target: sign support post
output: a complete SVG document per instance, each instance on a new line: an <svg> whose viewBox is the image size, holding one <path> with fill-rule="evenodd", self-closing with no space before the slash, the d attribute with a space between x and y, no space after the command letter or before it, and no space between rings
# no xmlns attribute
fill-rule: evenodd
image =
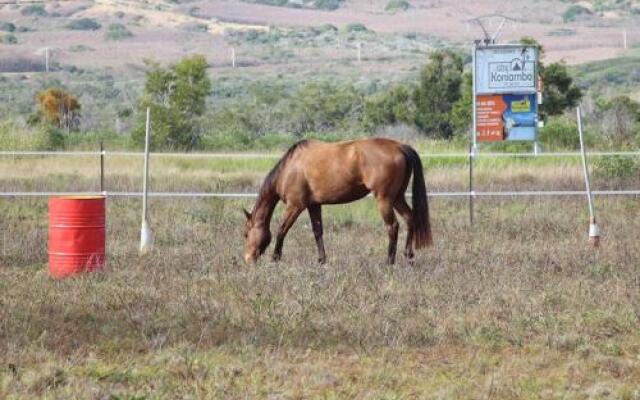
<svg viewBox="0 0 640 400"><path fill-rule="evenodd" d="M477 112L476 95L477 91L476 84L476 59L477 45L478 44L474 43L472 54L472 82L473 94L472 98L473 114L472 139L472 145L471 152L473 155L477 154Z"/></svg>

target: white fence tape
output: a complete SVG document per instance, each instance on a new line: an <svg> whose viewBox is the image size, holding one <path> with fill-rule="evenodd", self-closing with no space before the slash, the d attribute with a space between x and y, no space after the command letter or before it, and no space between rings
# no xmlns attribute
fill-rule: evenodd
<svg viewBox="0 0 640 400"><path fill-rule="evenodd" d="M434 192L428 193L429 197L523 197L548 196L583 196L587 193L584 191L515 191L493 192L482 192L475 191L471 192ZM0 192L0 197L35 197L58 196L96 196L103 195L109 197L141 197L143 192ZM258 193L214 193L192 192L157 192L153 193L148 193L149 197L164 198L256 198ZM593 195L603 196L640 196L640 190L621 190L617 191L609 190L592 191ZM407 193L406 196L411 198L411 194Z"/></svg>
<svg viewBox="0 0 640 400"><path fill-rule="evenodd" d="M424 153L419 156L423 158L459 158L472 156L475 158L500 158L504 157L525 158L559 157L581 157L581 152L553 152L549 153L471 153ZM103 153L105 156L134 157L144 157L144 152L109 151L104 150L102 151L71 151L67 152L61 151L0 151L0 156L83 156L98 156ZM150 153L151 157L174 158L215 158L262 159L279 159L282 154L268 153ZM640 151L600 152L588 152L588 156L640 156Z"/></svg>
<svg viewBox="0 0 640 400"><path fill-rule="evenodd" d="M476 191L468 192L433 192L428 194L429 197L519 197L544 196L585 196L585 191L553 191L528 191L480 192ZM144 152L104 151L73 151L69 152L55 151L0 151L0 156L98 156L102 154L107 156L144 157ZM477 154L461 153L442 153L420 154L424 158L431 158L476 157L498 158L506 157L581 157L581 152L557 152L555 153L481 153ZM186 158L259 159L279 159L282 155L265 153L151 153L152 157ZM142 192L0 192L0 197L35 197L58 196L88 196L103 195L113 197L142 197ZM149 197L166 198L257 198L257 193L213 193L191 192L157 192L149 193ZM594 195L603 196L640 196L640 190L602 190L593 192ZM640 152L590 152L589 156L640 156Z"/></svg>

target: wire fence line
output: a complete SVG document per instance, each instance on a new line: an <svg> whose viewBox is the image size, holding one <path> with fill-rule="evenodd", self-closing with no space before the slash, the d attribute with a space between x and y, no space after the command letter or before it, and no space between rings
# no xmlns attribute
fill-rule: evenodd
<svg viewBox="0 0 640 400"><path fill-rule="evenodd" d="M459 152L455 153L421 153L420 158L461 158L465 157L484 158L526 158L581 157L581 152L517 153L498 153L494 152L482 153L466 153ZM74 157L97 156L101 155L119 157L144 157L144 152L96 150L94 151L0 151L0 156L47 156ZM241 153L237 152L201 153L190 153L160 152L158 153L150 153L150 157L169 158L217 158L230 159L234 158L243 159L279 159L283 155L275 153ZM640 151L596 151L586 153L590 156L604 157L605 156L624 156L629 157L640 156Z"/></svg>
<svg viewBox="0 0 640 400"><path fill-rule="evenodd" d="M563 197L584 196L588 193L583 190L509 191L472 191L457 191L435 192L428 193L428 197L439 198L521 197ZM475 153L424 153L419 156L426 158L500 158L505 157L524 158L555 157L559 158L580 157L581 152L525 153ZM135 197L141 197L143 192L127 191L76 191L72 192L52 191L13 191L9 192L0 192L0 198L23 197L78 196ZM0 156L32 156L75 157L100 156L144 157L142 152L96 150L96 151L0 151ZM260 159L279 159L282 155L273 153L150 153L153 157L176 158ZM156 198L209 198L232 199L256 198L258 193L192 192L152 192L147 195ZM600 196L640 196L640 188L629 190L600 190L592 191L593 195ZM621 151L615 152L598 151L589 153L589 156L640 156L640 151ZM411 193L407 193L406 197L411 197Z"/></svg>
<svg viewBox="0 0 640 400"><path fill-rule="evenodd" d="M552 190L548 191L470 191L448 192L433 192L427 193L428 197L438 198L499 197L564 197L585 196L588 192L579 190L569 191L563 191ZM118 197L141 197L143 192L115 192L105 191L101 192L97 191L75 192L51 192L0 192L0 197L37 197L60 196L95 196ZM259 195L257 193L187 192L150 192L147 196L158 198L213 198L232 199L255 198ZM640 196L640 189L635 190L600 190L592 191L592 194L598 196L632 196L636 197ZM411 193L406 193L406 197L411 197Z"/></svg>

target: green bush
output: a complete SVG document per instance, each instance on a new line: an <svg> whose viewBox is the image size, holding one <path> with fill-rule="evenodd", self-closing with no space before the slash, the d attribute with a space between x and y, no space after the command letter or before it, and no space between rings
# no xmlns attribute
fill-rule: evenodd
<svg viewBox="0 0 640 400"><path fill-rule="evenodd" d="M133 35L123 24L117 23L113 23L108 26L105 36L107 40L122 40L128 38L133 37Z"/></svg>
<svg viewBox="0 0 640 400"><path fill-rule="evenodd" d="M346 25L345 29L346 31L351 33L358 32L367 32L368 30L366 26L364 24L355 22L356 23L350 23Z"/></svg>
<svg viewBox="0 0 640 400"><path fill-rule="evenodd" d="M17 44L18 42L17 38L15 35L11 34L5 34L0 37L0 42L4 43L5 44Z"/></svg>
<svg viewBox="0 0 640 400"><path fill-rule="evenodd" d="M408 1L404 0L390 0L387 4L385 8L386 11L392 12L401 11L405 11L409 9L410 8L410 4Z"/></svg>
<svg viewBox="0 0 640 400"><path fill-rule="evenodd" d="M71 30L81 30L85 31L90 30L97 30L101 28L101 26L95 19L89 18L83 18L71 21L66 27Z"/></svg>
<svg viewBox="0 0 640 400"><path fill-rule="evenodd" d="M48 15L43 5L39 4L32 4L34 5L29 5L22 8L21 10L21 14L25 16L33 16L44 17Z"/></svg>
<svg viewBox="0 0 640 400"><path fill-rule="evenodd" d="M16 30L16 26L12 23L8 22L0 22L0 31L9 32L13 32Z"/></svg>
<svg viewBox="0 0 640 400"><path fill-rule="evenodd" d="M151 108L151 113L153 120L153 147L168 149L191 149L197 146L201 137L200 118L205 110L207 97L210 93L211 87L211 82L207 74L207 61L203 56L198 55L185 58L167 68L157 63L148 62L144 93L139 103L140 113L137 127L132 134L133 143L143 144L145 139L145 120L147 107Z"/></svg>
<svg viewBox="0 0 640 400"><path fill-rule="evenodd" d="M339 8L343 2L345 0L316 0L314 3L315 8L321 9L324 10L335 10Z"/></svg>
<svg viewBox="0 0 640 400"><path fill-rule="evenodd" d="M579 137L575 121L561 117L556 118L549 118L544 127L539 132L539 142L548 150L553 148L560 149L575 149L579 147Z"/></svg>
<svg viewBox="0 0 640 400"><path fill-rule="evenodd" d="M576 20L576 18L583 15L588 15L593 13L587 8L583 6L579 5L572 5L564 12L562 16L564 21L567 22Z"/></svg>
<svg viewBox="0 0 640 400"><path fill-rule="evenodd" d="M403 85L395 86L384 92L374 95L368 97L365 104L364 121L365 126L370 132L381 126L395 125L401 123L410 124L413 122L415 113L414 105L412 99L412 94L413 88Z"/></svg>
<svg viewBox="0 0 640 400"><path fill-rule="evenodd" d="M59 150L65 148L65 137L61 129L55 127L42 125L39 130L36 137L36 149L44 151Z"/></svg>
<svg viewBox="0 0 640 400"><path fill-rule="evenodd" d="M594 177L607 180L608 181L622 180L637 177L640 171L640 169L635 161L632 157L622 156L603 156L594 160L593 171Z"/></svg>

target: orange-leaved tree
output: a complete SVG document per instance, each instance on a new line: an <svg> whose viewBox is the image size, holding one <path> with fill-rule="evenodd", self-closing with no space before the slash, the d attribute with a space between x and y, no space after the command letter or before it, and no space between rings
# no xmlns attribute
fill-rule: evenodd
<svg viewBox="0 0 640 400"><path fill-rule="evenodd" d="M51 123L56 125L61 128L72 129L77 129L79 126L80 104L75 96L65 90L57 88L49 88L38 93L37 99L41 112L45 119Z"/></svg>

